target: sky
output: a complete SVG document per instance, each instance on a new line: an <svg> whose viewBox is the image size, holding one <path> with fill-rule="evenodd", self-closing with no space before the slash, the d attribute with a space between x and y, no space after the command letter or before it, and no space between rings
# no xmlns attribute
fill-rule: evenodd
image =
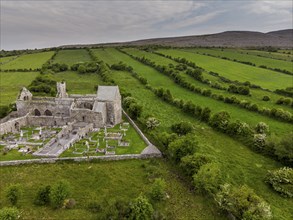
<svg viewBox="0 0 293 220"><path fill-rule="evenodd" d="M72 44L88 44L97 43L120 42L151 38L179 36L208 34L234 30L241 30L266 32L292 28L292 16L293 4L291 0L222 0L195 0L191 1L177 0L115 0L102 1L98 0L36 0L32 1L20 0L1 0L0 41L1 50L44 48Z"/></svg>

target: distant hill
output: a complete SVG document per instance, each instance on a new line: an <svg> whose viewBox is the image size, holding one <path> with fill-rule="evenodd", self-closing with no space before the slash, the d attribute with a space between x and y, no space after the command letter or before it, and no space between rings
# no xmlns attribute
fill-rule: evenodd
<svg viewBox="0 0 293 220"><path fill-rule="evenodd" d="M180 37L170 37L162 38L146 39L128 42L116 43L103 44L81 45L73 45L61 46L69 48L71 47L98 46L104 45L105 46L120 46L127 45L131 46L154 45L174 46L183 47L199 46L210 47L267 47L269 46L283 48L293 48L293 29L288 29L286 30L282 30L265 33L260 32L244 31L228 31L220 33L205 35L184 36Z"/></svg>

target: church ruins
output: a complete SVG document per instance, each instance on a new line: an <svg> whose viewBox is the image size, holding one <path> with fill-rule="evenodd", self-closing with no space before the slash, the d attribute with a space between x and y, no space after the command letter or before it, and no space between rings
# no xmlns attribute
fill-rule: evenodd
<svg viewBox="0 0 293 220"><path fill-rule="evenodd" d="M57 82L57 97L34 97L31 92L25 88L22 89L16 102L17 113L17 117L3 122L0 129L0 135L10 132L18 132L21 126L57 126L61 127L70 123L89 124L93 124L93 128L111 127L121 122L122 120L122 116L121 97L118 86L98 86L97 94L77 95L68 95L66 92L66 82Z"/></svg>

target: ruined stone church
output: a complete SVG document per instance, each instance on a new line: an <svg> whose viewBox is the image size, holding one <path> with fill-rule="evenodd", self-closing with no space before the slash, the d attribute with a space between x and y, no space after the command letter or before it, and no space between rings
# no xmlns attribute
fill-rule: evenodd
<svg viewBox="0 0 293 220"><path fill-rule="evenodd" d="M68 95L66 92L66 82L57 82L57 97L34 97L31 92L25 88L22 89L16 102L17 112L17 117L1 123L0 134L17 131L21 126L62 126L66 125L70 122L87 124L92 123L94 128L99 128L107 126L114 126L122 121L122 114L121 97L118 86L98 86L97 94L79 95Z"/></svg>

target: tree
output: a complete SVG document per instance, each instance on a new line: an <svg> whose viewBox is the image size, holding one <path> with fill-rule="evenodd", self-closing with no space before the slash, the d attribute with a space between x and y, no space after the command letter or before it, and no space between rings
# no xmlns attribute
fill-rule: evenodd
<svg viewBox="0 0 293 220"><path fill-rule="evenodd" d="M156 201L160 201L164 199L166 195L166 183L164 179L160 178L156 178L154 181L154 183L152 185L150 193L151 198Z"/></svg>
<svg viewBox="0 0 293 220"><path fill-rule="evenodd" d="M149 202L147 198L141 195L138 197L131 203L130 208L130 214L129 219L134 220L147 220L151 219L154 210L152 206Z"/></svg>
<svg viewBox="0 0 293 220"><path fill-rule="evenodd" d="M286 163L291 164L293 163L293 132L290 132L288 135L284 136L280 142L276 144L275 149L275 153L278 157L280 161L281 160Z"/></svg>
<svg viewBox="0 0 293 220"><path fill-rule="evenodd" d="M142 106L139 105L135 103L134 103L130 104L130 105L128 109L128 112L131 118L132 117L134 119L135 119L139 118L142 112Z"/></svg>
<svg viewBox="0 0 293 220"><path fill-rule="evenodd" d="M217 193L219 189L221 184L223 183L221 170L218 164L216 163L208 163L202 166L201 166L199 170L193 177L195 188L201 192L206 192L210 195L212 196L216 194Z"/></svg>
<svg viewBox="0 0 293 220"><path fill-rule="evenodd" d="M79 74L83 74L86 73L86 67L83 65L79 65L79 66L77 70Z"/></svg>
<svg viewBox="0 0 293 220"><path fill-rule="evenodd" d="M7 188L6 193L6 197L10 203L14 206L16 205L20 198L22 194L22 189L20 184L15 184L11 185Z"/></svg>
<svg viewBox="0 0 293 220"><path fill-rule="evenodd" d="M62 180L53 185L51 189L50 195L50 199L53 207L56 208L61 208L66 198L68 198L70 190L69 189L69 183L63 180Z"/></svg>
<svg viewBox="0 0 293 220"><path fill-rule="evenodd" d="M152 130L156 128L160 125L160 121L154 117L149 117L146 122L146 127L150 130Z"/></svg>
<svg viewBox="0 0 293 220"><path fill-rule="evenodd" d="M211 112L210 108L206 107L202 110L200 117L200 120L207 122L208 122L210 118Z"/></svg>

